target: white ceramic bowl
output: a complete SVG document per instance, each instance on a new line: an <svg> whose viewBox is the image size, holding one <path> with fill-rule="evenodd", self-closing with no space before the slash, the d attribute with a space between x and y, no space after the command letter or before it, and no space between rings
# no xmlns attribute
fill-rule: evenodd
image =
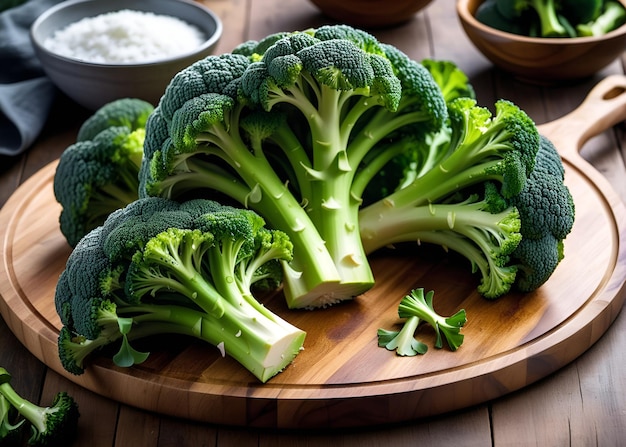
<svg viewBox="0 0 626 447"><path fill-rule="evenodd" d="M69 97L84 107L94 110L113 100L125 97L133 97L143 99L154 104L158 102L170 80L177 72L212 53L222 34L222 25L220 20L212 11L197 3L185 0L69 0L55 5L38 17L31 27L30 35L35 51L47 76ZM175 17L199 28L205 36L205 41L192 52L145 63L118 64L96 63L86 62L52 53L44 45L45 40L55 32L81 19L124 9L146 12Z"/></svg>

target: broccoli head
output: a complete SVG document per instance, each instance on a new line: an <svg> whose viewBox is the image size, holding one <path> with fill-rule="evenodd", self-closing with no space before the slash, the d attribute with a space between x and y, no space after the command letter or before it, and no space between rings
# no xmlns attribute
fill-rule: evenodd
<svg viewBox="0 0 626 447"><path fill-rule="evenodd" d="M153 105L138 99L125 98L105 105L83 123L78 135L77 142L65 149L60 158L54 178L54 193L57 201L61 204L60 229L70 245L74 247L83 236L102 223L111 212L122 207L138 198L139 181L138 176L142 160L146 121L153 109Z"/></svg>
<svg viewBox="0 0 626 447"><path fill-rule="evenodd" d="M257 282L263 291L270 287L278 287L282 278L282 264L291 261L293 246L284 232L266 228L264 220L253 211L224 205L203 198L179 202L164 198L150 197L137 200L111 214L103 224L86 235L71 253L56 289L55 303L63 324L58 343L60 358L65 369L75 374L81 374L90 355L106 346L117 344L119 350L112 358L116 365L126 367L145 361L150 353L134 350L130 342L157 334L179 334L197 338L220 348L223 354L233 357L263 383L285 368L300 351L306 334L273 313L255 299Z"/></svg>
<svg viewBox="0 0 626 447"><path fill-rule="evenodd" d="M470 261L473 271L479 271L482 277L477 291L487 298L498 298L515 287L525 291L534 290L549 278L562 256L562 241L571 230L574 217L573 202L564 181L564 169L556 149L548 140L540 136L536 127L527 115L511 102L500 100L493 115L470 98L459 98L450 102L450 136L431 149L424 145L415 145L415 151L433 150L447 155L439 158L438 164L417 175L412 174L410 183L397 180L398 187L362 209L360 215L361 237L368 253L393 244L405 242L431 243L459 253ZM429 158L421 156L412 159L419 165L419 160Z"/></svg>

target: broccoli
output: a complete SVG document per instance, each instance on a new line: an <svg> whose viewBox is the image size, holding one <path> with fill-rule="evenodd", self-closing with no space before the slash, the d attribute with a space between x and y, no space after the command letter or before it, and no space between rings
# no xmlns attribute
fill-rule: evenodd
<svg viewBox="0 0 626 447"><path fill-rule="evenodd" d="M498 7L499 0L486 0L480 4L475 11L475 18L480 22L492 28L509 33L521 35L530 35L531 33L526 20L512 20L502 14Z"/></svg>
<svg viewBox="0 0 626 447"><path fill-rule="evenodd" d="M375 166L371 163L363 170L375 173L370 179L361 173L360 178L365 180L362 184L355 182L353 189L353 193L361 195L361 208L388 195L393 190L401 188L409 184L417 177L435 167L442 159L446 157L450 149L451 130L448 121L439 128L418 136L404 135L402 143L405 147L398 153L393 153L393 157L382 166ZM420 62L429 72L441 90L444 100L448 103L461 97L475 99L475 92L466 75L454 62L443 60L425 59Z"/></svg>
<svg viewBox="0 0 626 447"><path fill-rule="evenodd" d="M79 130L76 142L64 150L60 158L56 171L53 184L55 197L62 207L60 218L60 229L70 246L74 247L84 235L102 223L111 212L126 205L138 198L139 181L138 176L143 154L143 144L145 136L145 124L153 108L151 104L139 99L124 98L105 105L83 123Z"/></svg>
<svg viewBox="0 0 626 447"><path fill-rule="evenodd" d="M625 8L619 2L600 0L486 0L477 8L475 16L478 20L487 25L500 30L517 34L540 37L575 37L605 34L621 25L624 21Z"/></svg>
<svg viewBox="0 0 626 447"><path fill-rule="evenodd" d="M0 447L12 447L20 444L22 436L22 430L25 420L17 420L17 410L8 402L4 396L0 394Z"/></svg>
<svg viewBox="0 0 626 447"><path fill-rule="evenodd" d="M523 291L534 290L547 280L560 260L556 254L573 225L574 211L572 198L563 182L563 167L557 152L548 140L540 136L532 120L520 109L508 100L498 100L495 115L469 98L459 98L449 103L451 134L449 142L443 144L447 155L425 172L413 176L409 184L398 182L401 186L375 202L363 207L358 215L365 251L370 253L392 244L413 241L436 244L457 252L469 260L474 270L479 270L482 276L477 291L487 298L496 298L508 292L514 284ZM419 151L429 150L422 145L414 148ZM439 146L434 151L443 151Z"/></svg>
<svg viewBox="0 0 626 447"><path fill-rule="evenodd" d="M617 28L626 23L626 9L619 1L606 1L600 13L585 20L584 19L577 22L576 30L579 36L598 36L603 35Z"/></svg>
<svg viewBox="0 0 626 447"><path fill-rule="evenodd" d="M380 43L371 35L347 26L335 25L302 32L284 33L269 36L257 43L246 42L229 54L209 57L182 71L173 79L147 125L146 145L141 175L140 195L173 198L200 196L235 202L259 213L271 227L285 231L294 245L293 260L286 267L283 290L290 308L319 307L358 295L372 287L374 279L360 240L357 220L361 199L352 186L366 184L376 169L404 149L404 142L440 127L448 115L441 91L428 71L395 48Z"/></svg>
<svg viewBox="0 0 626 447"><path fill-rule="evenodd" d="M542 37L565 37L568 35L567 30L558 18L557 6L562 2L559 0L497 0L496 3L498 10L503 17L510 21L523 21L524 13L530 13L539 20L539 35Z"/></svg>
<svg viewBox="0 0 626 447"><path fill-rule="evenodd" d="M4 416L0 423L0 445L11 445L11 441L18 439L20 435L19 431L22 426L30 425L32 431L27 443L32 446L66 446L72 441L75 435L80 414L77 403L67 392L60 392L55 396L51 405L46 407L39 406L27 400L18 394L10 383L11 375L5 368L0 367L0 416ZM17 413L20 420L15 424L9 421L11 413Z"/></svg>
<svg viewBox="0 0 626 447"><path fill-rule="evenodd" d="M467 320L465 310L461 309L449 317L442 317L435 310L433 304L434 290L424 294L424 289L420 288L412 291L401 300L398 309L398 315L405 320L400 331L392 331L384 329L378 329L378 343L380 347L384 347L389 350L395 350L397 355L404 356L413 356L426 353L428 348L424 343L416 339L414 335L419 325L422 321L433 327L436 335L435 348L442 349L444 337L451 351L456 351L463 343L464 335L460 333Z"/></svg>
<svg viewBox="0 0 626 447"><path fill-rule="evenodd" d="M523 239L511 255L512 260L518 267L516 285L519 290L528 292L536 289L548 280L564 256L563 241L572 229L575 217L575 206L570 191L564 183L564 168L556 148L548 138L541 136L539 150L536 157L535 166L521 192L509 200L509 204L517 208L521 217L520 233Z"/></svg>
<svg viewBox="0 0 626 447"><path fill-rule="evenodd" d="M293 248L285 232L265 228L265 221L254 211L227 206L207 199L192 199L181 203L165 198L150 197L139 199L112 213L103 224L86 235L73 250L59 279L55 295L55 305L63 326L58 339L59 356L65 369L74 374L83 374L87 357L108 345L118 345L118 351L112 358L116 365L126 367L143 362L150 354L133 348L131 341L159 334L181 334L210 343L240 363L263 383L284 369L302 349L305 333L274 314L255 299L257 283L262 290L279 287L282 273L281 264L291 260Z"/></svg>
<svg viewBox="0 0 626 447"><path fill-rule="evenodd" d="M460 97L475 98L476 96L474 89L467 76L454 62L447 60L437 60L428 58L422 60L421 63L428 71L440 89L444 99L448 103Z"/></svg>

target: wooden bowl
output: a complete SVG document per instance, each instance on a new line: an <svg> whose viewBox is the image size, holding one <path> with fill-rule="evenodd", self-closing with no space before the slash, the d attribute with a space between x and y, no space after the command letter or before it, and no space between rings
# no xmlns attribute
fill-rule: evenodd
<svg viewBox="0 0 626 447"><path fill-rule="evenodd" d="M552 38L533 38L500 31L483 24L474 17L475 11L484 0L457 0L457 13L465 33L478 50L496 66L515 75L520 79L541 84L551 84L561 81L574 81L589 77L614 61L626 48L626 25L600 37ZM626 0L619 0L622 4L626 5Z"/></svg>
<svg viewBox="0 0 626 447"><path fill-rule="evenodd" d="M343 0L339 1L335 0L309 0L322 12L329 17L343 23L357 27L370 28L376 28L400 24L409 20L419 11L432 2L431 0Z"/></svg>

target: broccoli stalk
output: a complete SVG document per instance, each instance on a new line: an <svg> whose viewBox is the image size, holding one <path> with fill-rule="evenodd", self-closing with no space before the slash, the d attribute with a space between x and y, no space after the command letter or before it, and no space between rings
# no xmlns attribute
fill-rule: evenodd
<svg viewBox="0 0 626 447"><path fill-rule="evenodd" d="M445 114L444 102L440 90L424 67L410 60L395 48L378 43L372 36L345 26L320 27L310 33L295 33L277 41L263 52L248 49L260 60L252 64L242 77L242 93L267 111L285 113L291 118L285 123L301 136L297 145L280 145L281 139L275 139L289 162L288 171L307 213L323 239L339 271L342 285L347 287L346 297L365 291L372 285L371 272L361 245L358 229L358 210L363 202L353 187L361 169L382 164L404 148L400 145L390 146L386 141L403 132L409 134L440 126ZM337 287L336 297L342 299L341 293ZM350 283L359 287L351 289ZM297 175L304 170L305 176Z"/></svg>
<svg viewBox="0 0 626 447"><path fill-rule="evenodd" d="M601 36L617 28L626 22L626 9L619 1L606 1L600 13L594 17L590 18L588 21L579 23L575 28L579 36Z"/></svg>
<svg viewBox="0 0 626 447"><path fill-rule="evenodd" d="M529 11L536 14L540 25L539 33L543 37L567 37L568 33L566 27L560 22L557 7L561 2L558 0L496 0L496 5L498 10L502 16L511 21L520 20L525 12Z"/></svg>
<svg viewBox="0 0 626 447"><path fill-rule="evenodd" d="M463 202L425 205L412 208L400 208L393 216L394 221L386 223L376 235L381 245L391 245L399 242L414 241L439 245L459 253L470 261L473 271L478 270L481 274L481 282L478 288L479 293L488 298L496 298L509 291L516 279L517 267L511 264L510 257L521 241L521 221L517 208L511 206L496 213L489 211L489 199L479 199L475 196L471 196Z"/></svg>
<svg viewBox="0 0 626 447"><path fill-rule="evenodd" d="M17 412L14 407L10 404L2 394L0 394L0 447L11 447L20 444L22 434L21 430L25 422L24 419L17 421Z"/></svg>
<svg viewBox="0 0 626 447"><path fill-rule="evenodd" d="M11 407L5 411L5 416L12 407L23 419L16 425L7 425L11 431L8 433L14 433L26 420L31 428L31 435L27 444L34 446L57 446L68 445L75 435L79 416L78 406L72 397L65 392L58 393L50 406L44 407L34 404L19 395L10 383L11 376L5 368L0 367L0 408L7 408L7 404ZM6 440L0 437L0 442Z"/></svg>
<svg viewBox="0 0 626 447"><path fill-rule="evenodd" d="M443 317L436 312L433 305L434 290L425 294L423 289L419 288L412 291L401 300L398 309L398 315L405 320L400 331L391 331L383 329L378 329L378 342L379 346L396 352L399 356L412 356L427 353L427 346L413 337L421 321L427 323L435 330L436 338L434 346L438 349L442 348L444 339L452 351L456 351L463 343L464 335L460 332L466 321L466 312L462 309L449 317Z"/></svg>
<svg viewBox="0 0 626 447"><path fill-rule="evenodd" d="M289 364L302 348L305 334L260 304L253 295L257 285L276 288L280 283L282 271L279 264L290 261L293 247L285 233L265 228L265 221L253 211L228 207L206 200L199 199L180 203L162 198L140 199L113 213L104 224L86 235L72 252L57 285L55 305L64 326L59 337L59 353L63 366L72 373L81 374L89 355L107 345L119 342L119 350L112 358L117 365L127 367L145 360L149 354L134 349L129 342L158 334L182 334L208 342L240 363L262 382L267 381Z"/></svg>
<svg viewBox="0 0 626 447"><path fill-rule="evenodd" d="M398 356L414 356L418 354L424 354L428 351L428 346L415 338L415 333L421 321L419 317L414 315L407 317L399 331L388 330L381 328L377 330L378 342L378 346L383 347L391 351L395 351Z"/></svg>

